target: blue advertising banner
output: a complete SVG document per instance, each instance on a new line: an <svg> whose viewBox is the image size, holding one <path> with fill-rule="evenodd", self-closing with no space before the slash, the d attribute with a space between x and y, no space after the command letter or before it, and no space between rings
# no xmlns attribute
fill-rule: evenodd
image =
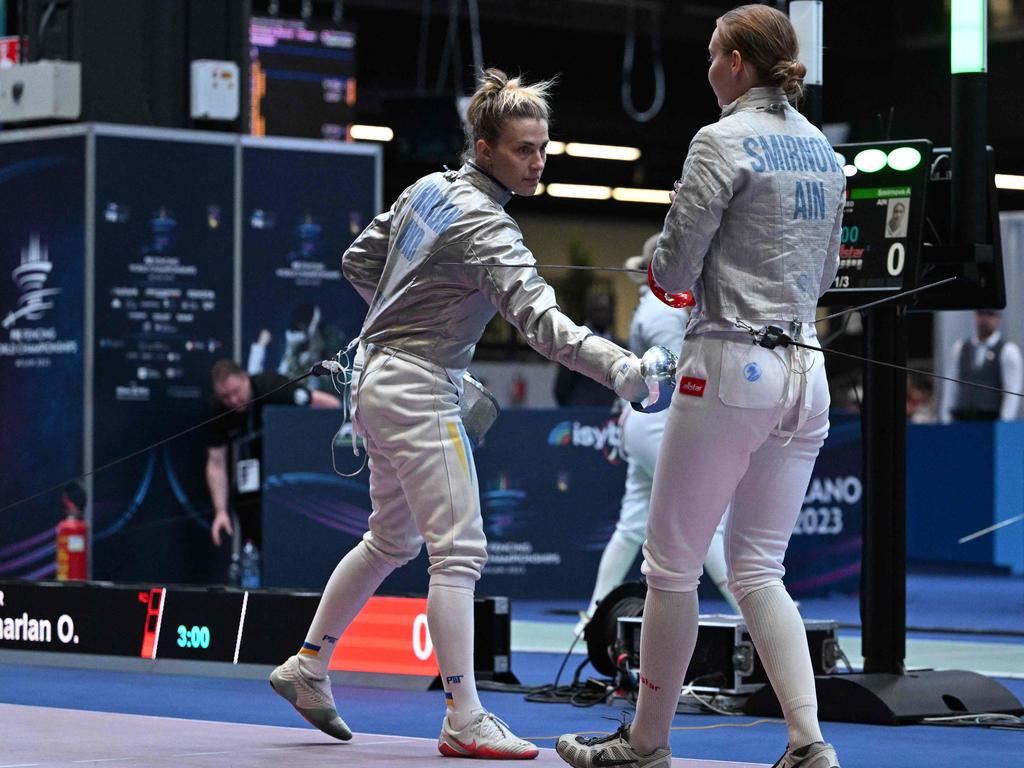
<svg viewBox="0 0 1024 768"><path fill-rule="evenodd" d="M626 476L626 464L620 454L620 429L605 409L580 408L551 411L520 411L500 417L475 453L488 558L478 589L479 593L534 598L589 596L600 557L615 525ZM370 509L369 474L365 469L355 478L338 477L331 468L331 443L338 426L338 413L269 407L264 411L263 572L265 586L322 589L338 560L357 543L366 530ZM385 593L427 593L427 558L422 552L416 560L391 574L381 588ZM338 469L347 473L359 466L348 438L340 438L336 450Z"/></svg>
<svg viewBox="0 0 1024 768"><path fill-rule="evenodd" d="M271 140L242 141L242 360L250 374L274 372L291 377L307 372L314 363L331 357L359 333L367 306L341 274L341 255L378 212L377 150L319 151L309 148L310 142L278 144ZM323 385L318 379L312 379L309 386Z"/></svg>
<svg viewBox="0 0 1024 768"><path fill-rule="evenodd" d="M816 463L801 513L797 520L785 559L787 589L795 597L821 596L831 592L853 594L859 592L862 538L861 506L862 496L862 449L859 414L832 412L830 416L829 434Z"/></svg>
<svg viewBox="0 0 1024 768"><path fill-rule="evenodd" d="M98 135L96 141L95 234L95 465L101 466L206 419L210 368L217 359L231 356L232 329L235 147L233 139L197 141ZM94 578L113 580L207 582L221 564L208 539L209 502L205 484L205 432L198 430L95 476L93 518Z"/></svg>
<svg viewBox="0 0 1024 768"><path fill-rule="evenodd" d="M559 410L520 410L499 418L475 454L490 558L478 588L481 594L537 598L588 596L603 549L615 526L625 478L625 463L619 454L619 427L607 410L598 408L568 408ZM264 579L266 585L321 589L339 559L362 538L370 508L367 471L352 479L338 477L331 469L330 441L338 425L337 413L269 407L264 415L264 454L266 477L264 496ZM392 574L381 588L391 594L427 592L426 558L422 552L417 560ZM335 446L339 470L349 472L359 466L346 437Z"/></svg>
<svg viewBox="0 0 1024 768"><path fill-rule="evenodd" d="M85 136L72 137L0 143L0 207L4 222L0 230L0 400L3 404L0 433L0 505L9 504L83 471L84 256ZM55 526L63 516L58 489L0 514L0 578L49 578L55 571Z"/></svg>
<svg viewBox="0 0 1024 768"><path fill-rule="evenodd" d="M518 410L501 415L475 454L489 555L478 589L480 593L521 598L586 600L590 596L600 557L616 523L625 479L625 464L619 452L619 428L603 408L565 408L553 410ZM367 471L354 478L338 477L331 468L331 444L338 425L338 413L294 408L267 407L264 418L264 454L266 477L263 500L264 580L266 586L321 589L340 558L360 540L370 511ZM807 596L833 591L857 592L860 567L860 443L858 418L837 414L808 490L786 560L787 583L794 595ZM391 575L381 588L386 594L426 593L426 559L422 552L415 561ZM344 435L335 446L338 469L350 473L360 465Z"/></svg>

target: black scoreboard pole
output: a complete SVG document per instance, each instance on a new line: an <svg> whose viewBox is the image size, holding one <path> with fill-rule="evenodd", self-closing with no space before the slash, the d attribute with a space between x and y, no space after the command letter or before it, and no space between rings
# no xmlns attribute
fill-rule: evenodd
<svg viewBox="0 0 1024 768"><path fill-rule="evenodd" d="M865 673L885 673L900 675L905 672L906 591L906 373L896 369L865 363L863 368L864 394L861 420L863 481L862 512L862 558L860 604L862 627L862 651ZM893 303L864 314L866 358L905 366L907 361L906 345L905 308Z"/></svg>
<svg viewBox="0 0 1024 768"><path fill-rule="evenodd" d="M906 598L906 379L902 371L865 363L863 368L864 402L861 421L864 492L862 504L863 549L860 590L864 673L902 674L905 670ZM823 0L791 0L788 9L800 42L801 59L807 68L803 114L819 127L822 122ZM905 366L907 361L906 345L905 308L892 303L864 314L866 357Z"/></svg>

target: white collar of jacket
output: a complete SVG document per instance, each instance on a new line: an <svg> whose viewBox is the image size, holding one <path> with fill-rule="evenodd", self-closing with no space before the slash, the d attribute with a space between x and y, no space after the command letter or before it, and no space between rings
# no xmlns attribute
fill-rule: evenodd
<svg viewBox="0 0 1024 768"><path fill-rule="evenodd" d="M724 107L721 112L720 119L737 112L758 110L771 111L782 111L790 103L782 88L776 86L770 87L759 86L751 88L735 100Z"/></svg>
<svg viewBox="0 0 1024 768"><path fill-rule="evenodd" d="M515 193L482 168L471 161L466 161L460 169L458 175L485 193L503 207L507 204Z"/></svg>

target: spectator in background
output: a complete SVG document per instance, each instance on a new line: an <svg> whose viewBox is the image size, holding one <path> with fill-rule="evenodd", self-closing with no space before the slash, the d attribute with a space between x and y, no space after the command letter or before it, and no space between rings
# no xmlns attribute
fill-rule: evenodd
<svg viewBox="0 0 1024 768"><path fill-rule="evenodd" d="M241 527L241 536L259 547L261 542L260 497L261 480L260 476L262 411L266 404L310 406L324 408L338 408L341 402L332 394L319 390L311 390L300 383L287 386L289 378L273 373L250 375L231 359L223 359L216 362L211 371L213 394L209 402L209 417L221 417L207 426L207 452L206 477L214 512L211 535L214 545L220 546L222 533L235 534L229 506L234 509ZM269 393L267 397L249 406L250 401Z"/></svg>
<svg viewBox="0 0 1024 768"><path fill-rule="evenodd" d="M906 407L908 423L924 424L935 423L937 418L934 396L934 389L931 378L917 374L908 374Z"/></svg>
<svg viewBox="0 0 1024 768"><path fill-rule="evenodd" d="M1021 352L1017 344L1004 338L1000 331L1001 313L995 310L977 310L975 314L975 335L971 338L958 339L953 345L947 358L945 375L977 384L1020 392L1024 375ZM1021 397L946 381L943 387L941 422L981 420L1013 420L1018 417Z"/></svg>
<svg viewBox="0 0 1024 768"><path fill-rule="evenodd" d="M554 397L559 406L600 406L611 407L617 399L614 392L583 374L563 366L559 368L555 384ZM612 295L603 291L589 294L586 301L584 325L596 335L609 340L621 347L626 346L625 342L615 337L610 330L615 316Z"/></svg>

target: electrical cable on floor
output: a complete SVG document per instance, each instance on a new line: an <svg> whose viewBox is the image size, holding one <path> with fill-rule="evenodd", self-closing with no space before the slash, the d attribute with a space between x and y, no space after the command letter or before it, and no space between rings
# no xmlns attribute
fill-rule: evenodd
<svg viewBox="0 0 1024 768"><path fill-rule="evenodd" d="M553 683L531 689L524 697L526 701L536 703L568 703L578 707L590 707L608 700L615 692L613 681L590 678L584 683L580 683L580 673L589 662L589 658L583 660L575 670L572 682L567 685L558 685L569 658L582 636L579 632L575 637L563 659Z"/></svg>

